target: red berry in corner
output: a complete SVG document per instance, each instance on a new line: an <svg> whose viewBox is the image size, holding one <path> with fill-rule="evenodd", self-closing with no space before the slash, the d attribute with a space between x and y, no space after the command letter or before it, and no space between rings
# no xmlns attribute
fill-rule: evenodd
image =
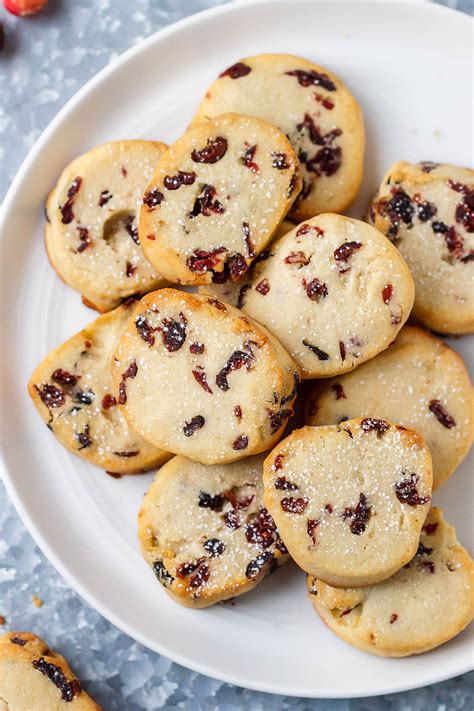
<svg viewBox="0 0 474 711"><path fill-rule="evenodd" d="M23 16L33 15L40 12L46 5L48 0L4 0L4 8L14 15Z"/></svg>

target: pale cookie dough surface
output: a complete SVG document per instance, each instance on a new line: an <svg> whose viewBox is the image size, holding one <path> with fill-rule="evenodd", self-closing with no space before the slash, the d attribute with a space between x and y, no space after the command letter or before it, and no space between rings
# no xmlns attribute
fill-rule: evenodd
<svg viewBox="0 0 474 711"><path fill-rule="evenodd" d="M264 456L260 455L226 465L202 465L181 456L175 457L162 467L144 498L138 520L139 539L144 557L167 592L177 601L189 607L202 608L249 591L289 556L273 521L263 504L262 468Z"/></svg>
<svg viewBox="0 0 474 711"><path fill-rule="evenodd" d="M49 195L46 206L45 243L50 262L63 281L82 294L84 303L102 312L109 311L130 295L141 294L164 285L164 279L144 256L138 235L138 212L144 191L159 159L167 148L163 143L138 140L107 142L93 149L75 160L65 168L58 182Z"/></svg>
<svg viewBox="0 0 474 711"><path fill-rule="evenodd" d="M283 54L263 54L241 60L223 72L208 90L191 125L196 125L229 110L262 118L280 128L289 138L301 162L303 178L303 190L294 207L293 214L296 219L307 219L324 212L342 212L352 203L359 189L362 177L365 137L362 113L355 99L339 77L332 72L301 57Z"/></svg>
<svg viewBox="0 0 474 711"><path fill-rule="evenodd" d="M433 459L433 489L437 488L448 479L468 453L474 434L473 391L468 372L461 357L439 339L417 327L405 326L388 349L350 373L314 384L308 393L305 408L305 424L314 426L340 423L344 420L362 416L376 417L400 424L420 432L429 448Z"/></svg>
<svg viewBox="0 0 474 711"><path fill-rule="evenodd" d="M35 370L28 384L28 390L40 415L61 444L87 461L115 474L135 473L160 465L171 456L146 441L130 428L117 403L118 392L114 390L110 368L113 353L137 303L132 301L99 317L80 332L52 351Z"/></svg>
<svg viewBox="0 0 474 711"><path fill-rule="evenodd" d="M431 163L410 164L404 160L392 166L385 176L370 208L369 217L372 223L392 240L407 261L415 281L416 293L413 315L420 323L433 330L443 333L463 334L474 332L474 171L467 168Z"/></svg>
<svg viewBox="0 0 474 711"><path fill-rule="evenodd" d="M140 240L147 257L169 281L186 284L203 284L226 280L239 281L251 263L272 238L301 189L301 182L299 161L286 136L273 126L256 118L229 113L188 131L170 147L159 162L143 198L139 226Z"/></svg>
<svg viewBox="0 0 474 711"><path fill-rule="evenodd" d="M251 287L240 293L239 306L275 335L301 368L304 378L326 377L351 370L387 347L394 339L409 315L414 299L413 279L401 255L380 232L360 221L334 214L324 214L301 224L272 244L270 254L258 263L252 275Z"/></svg>
<svg viewBox="0 0 474 711"><path fill-rule="evenodd" d="M303 570L336 587L358 587L370 585L390 577L413 557L417 549L421 529L429 509L432 483L431 457L422 437L415 432L378 420L368 418L350 420L337 426L308 427L295 431L274 449L264 462L265 504L275 521L289 553Z"/></svg>
<svg viewBox="0 0 474 711"><path fill-rule="evenodd" d="M42 640L29 633L11 633L0 639L0 708L4 711L59 711L66 708L72 711L101 711L99 706L90 698L82 688L81 683L73 673L63 657L50 651Z"/></svg>
<svg viewBox="0 0 474 711"><path fill-rule="evenodd" d="M275 338L237 309L209 297L166 289L148 295L141 300L116 349L113 365L115 385L122 411L132 427L154 445L206 464L222 463L239 459L268 449L278 440L292 411L299 377L298 368Z"/></svg>
<svg viewBox="0 0 474 711"><path fill-rule="evenodd" d="M382 656L399 657L422 653L438 646L449 640L462 631L472 620L474 609L474 564L468 553L457 541L455 529L444 521L441 510L433 508L429 513L422 531L418 552L413 559L391 578L375 586L359 589L335 589L314 578L308 577L308 588L313 606L327 626L345 641L363 651Z"/></svg>

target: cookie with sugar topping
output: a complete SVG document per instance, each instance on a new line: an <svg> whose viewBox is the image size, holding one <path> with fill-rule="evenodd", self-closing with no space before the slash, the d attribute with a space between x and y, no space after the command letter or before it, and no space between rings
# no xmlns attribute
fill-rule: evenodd
<svg viewBox="0 0 474 711"><path fill-rule="evenodd" d="M110 363L116 346L137 303L132 300L114 310L99 317L84 329L50 352L35 370L28 384L28 391L40 415L60 443L70 451L89 462L118 475L136 473L158 466L168 459L171 455L151 445L129 427L117 403L118 393L114 391L110 369Z"/></svg>
<svg viewBox="0 0 474 711"><path fill-rule="evenodd" d="M241 279L254 259L272 238L301 189L300 165L293 148L284 134L269 123L252 117L228 113L188 131L171 146L161 159L143 197L139 226L140 240L147 257L170 282L195 285Z"/></svg>
<svg viewBox="0 0 474 711"><path fill-rule="evenodd" d="M375 418L353 419L334 426L308 427L294 431L271 452L264 464L264 501L291 556L303 570L335 587L361 587L374 584L391 576L411 559L416 552L421 529L428 513L432 486L432 469L430 453L422 437L414 431Z"/></svg>
<svg viewBox="0 0 474 711"><path fill-rule="evenodd" d="M309 576L308 581L309 596L316 611L326 625L342 639L358 649L372 654L390 657L401 657L426 652L450 640L468 626L474 616L474 564L468 553L457 541L455 529L444 520L441 509L432 508L429 513L422 531L418 550L413 559L392 577L374 586L356 589L337 589Z"/></svg>
<svg viewBox="0 0 474 711"><path fill-rule="evenodd" d="M414 297L413 279L405 262L396 249L382 234L364 222L334 214L324 214L302 223L272 244L270 253L252 270L250 286L241 292L239 305L243 311L270 330L280 341L300 367L304 378L326 377L349 371L383 350L391 343L410 314Z"/></svg>
<svg viewBox="0 0 474 711"><path fill-rule="evenodd" d="M85 692L80 681L71 670L64 657L50 650L43 640L28 632L10 632L0 637L0 701L5 709L33 711L37 710L58 711L65 708L65 704L73 711L101 711L100 707Z"/></svg>
<svg viewBox="0 0 474 711"><path fill-rule="evenodd" d="M413 314L417 321L429 328L440 333L464 334L474 332L474 170L451 165L426 162L416 164L400 161L392 166L383 177L380 187L369 209L369 220L395 244L406 260L414 277L416 292Z"/></svg>
<svg viewBox="0 0 474 711"><path fill-rule="evenodd" d="M274 522L263 504L262 468L264 456L260 455L224 465L203 465L181 456L175 457L162 467L144 498L138 519L138 532L143 555L164 588L178 603L194 608L202 608L250 591L279 565L288 559L287 551L279 535Z"/></svg>
<svg viewBox="0 0 474 711"><path fill-rule="evenodd" d="M306 396L305 411L305 423L313 426L339 423L347 419L367 415L401 424L420 432L428 445L433 459L433 489L437 488L447 480L466 456L472 443L474 434L474 411L473 390L467 369L460 355L433 335L417 327L405 326L389 348L351 372L312 384Z"/></svg>
<svg viewBox="0 0 474 711"><path fill-rule="evenodd" d="M168 289L164 289L148 295L141 300L118 344L113 361L113 374L119 404L130 426L153 445L206 464L230 462L268 449L277 442L293 409L299 377L299 369L277 340L263 328L231 306L210 297Z"/></svg>
<svg viewBox="0 0 474 711"><path fill-rule="evenodd" d="M358 192L362 179L365 138L362 112L351 92L336 74L303 58L285 54L262 54L240 60L222 72L206 93L193 120L193 127L228 110L258 117L275 125L288 136L302 165L303 189L293 208L292 215L300 221L324 212L341 212L348 208Z"/></svg>
<svg viewBox="0 0 474 711"><path fill-rule="evenodd" d="M50 262L62 280L82 295L85 304L103 313L113 309L129 296L146 292L165 285L164 279L146 258L141 248L138 234L137 215L145 187L166 147L163 143L140 140L126 140L105 143L80 156L66 167L48 197L46 205L45 244Z"/></svg>

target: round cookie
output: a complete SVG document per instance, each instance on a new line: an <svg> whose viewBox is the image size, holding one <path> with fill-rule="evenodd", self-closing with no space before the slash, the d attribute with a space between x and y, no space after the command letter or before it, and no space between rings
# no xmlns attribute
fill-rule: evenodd
<svg viewBox="0 0 474 711"><path fill-rule="evenodd" d="M121 336L137 303L132 300L109 313L99 317L84 329L48 354L34 372L28 384L28 391L41 417L62 445L85 460L117 475L135 473L160 465L171 456L146 441L129 427L117 404L118 392L114 390L110 368L111 359Z"/></svg>
<svg viewBox="0 0 474 711"><path fill-rule="evenodd" d="M324 214L301 224L272 245L269 257L259 262L253 275L251 287L241 292L239 304L242 310L270 330L280 341L300 367L304 378L327 377L351 370L386 348L394 339L409 315L414 299L413 279L400 253L375 229L360 221L334 214Z"/></svg>
<svg viewBox="0 0 474 711"><path fill-rule="evenodd" d="M432 484L431 456L419 433L381 420L367 418L350 420L338 426L308 427L295 431L278 445L264 461L265 505L274 519L289 553L304 571L336 587L361 587L374 584L391 576L412 558L417 549L421 529L428 511Z"/></svg>
<svg viewBox="0 0 474 711"><path fill-rule="evenodd" d="M441 333L465 334L474 332L474 171L466 168L425 162L417 164L401 161L392 166L385 176L369 210L369 220L393 241L406 260L414 277L416 292L413 315L422 325Z"/></svg>
<svg viewBox="0 0 474 711"><path fill-rule="evenodd" d="M263 504L262 466L264 457L260 455L226 465L203 465L181 456L174 457L161 469L144 498L138 520L139 539L144 557L165 589L178 603L195 608L203 608L249 591L289 557L273 521Z"/></svg>
<svg viewBox="0 0 474 711"><path fill-rule="evenodd" d="M167 288L148 295L141 300L118 344L113 361L113 375L121 408L130 425L152 444L205 464L230 462L268 449L277 442L292 411L299 377L298 368L274 337L235 308L208 297Z"/></svg>
<svg viewBox="0 0 474 711"><path fill-rule="evenodd" d="M428 651L448 641L461 632L472 621L474 610L474 564L468 553L457 541L455 529L444 521L441 510L433 508L429 513L422 531L418 552L413 559L391 578L375 586L359 589L336 589L314 578L308 577L308 588L314 608L326 625L342 639L357 648L376 655L391 657L401 657Z"/></svg>
<svg viewBox="0 0 474 711"><path fill-rule="evenodd" d="M81 683L73 673L63 657L50 651L42 640L28 633L11 633L4 636L0 644L0 703L3 708L15 711L59 711L67 706L72 711L101 711L100 707L83 690Z"/></svg>
<svg viewBox="0 0 474 711"><path fill-rule="evenodd" d="M467 454L472 443L474 428L473 391L468 372L460 356L440 340L420 328L405 326L388 349L350 373L313 384L307 395L305 410L305 424L314 426L339 423L344 420L366 415L398 423L420 432L429 448L433 459L433 489L437 488L449 478Z"/></svg>
<svg viewBox="0 0 474 711"><path fill-rule="evenodd" d="M241 279L254 259L270 240L293 203L301 188L299 161L286 136L273 126L255 118L228 113L188 131L170 147L158 163L154 176L146 189L140 214L139 233L144 252L152 264L159 265L160 271L169 281L194 285Z"/></svg>
<svg viewBox="0 0 474 711"><path fill-rule="evenodd" d="M107 142L80 156L65 168L57 184L49 194L46 205L45 243L50 262L63 281L82 294L84 303L102 313L117 307L123 299L135 294L141 294L164 285L164 280L144 256L138 235L137 217L144 190L166 146L159 142L136 140Z"/></svg>
<svg viewBox="0 0 474 711"><path fill-rule="evenodd" d="M361 184L365 138L362 113L355 99L337 75L324 68L300 57L284 54L262 54L241 60L224 71L208 90L198 109L192 125L196 125L227 111L232 111L261 118L275 125L288 136L301 162L304 187L294 207L292 215L298 220L304 220L324 212L342 212L353 202Z"/></svg>

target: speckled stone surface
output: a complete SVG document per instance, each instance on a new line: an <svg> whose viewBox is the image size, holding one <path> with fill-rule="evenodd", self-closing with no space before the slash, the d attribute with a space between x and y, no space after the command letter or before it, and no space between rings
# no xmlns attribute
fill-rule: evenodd
<svg viewBox="0 0 474 711"><path fill-rule="evenodd" d="M146 649L113 627L70 589L36 546L7 498L4 488L0 484L0 615L5 617L4 629L31 630L44 637L51 646L64 654L92 696L108 711L147 711L169 709L236 711L242 709L277 711L285 709L321 711L469 711L474 707L474 673L446 682L410 692L369 699L332 701L322 700L300 700L253 692L219 682L189 671ZM5 27L6 45L0 57L0 200L21 162L42 130L61 107L90 77L124 50L159 29L187 15L224 2L216 0L51 0L47 11L35 18L20 21L0 9L0 19ZM447 0L443 3L474 14L473 0ZM39 608L33 604L32 595L38 596L45 603Z"/></svg>

